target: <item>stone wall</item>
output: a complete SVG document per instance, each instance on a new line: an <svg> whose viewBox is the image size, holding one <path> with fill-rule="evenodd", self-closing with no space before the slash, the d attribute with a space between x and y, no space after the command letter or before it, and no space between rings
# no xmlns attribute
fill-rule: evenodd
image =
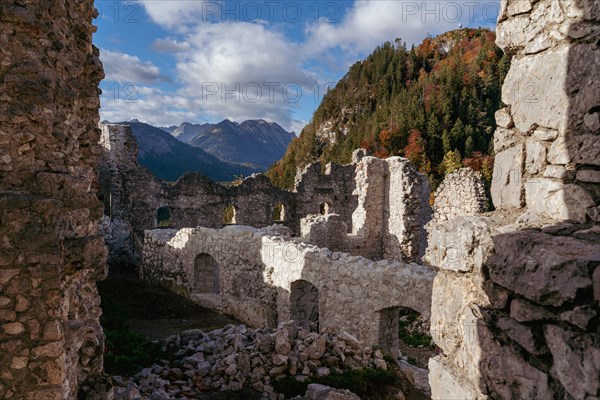
<svg viewBox="0 0 600 400"><path fill-rule="evenodd" d="M96 186L95 163L100 152L98 122L99 94L97 86L103 75L97 49L92 44L94 8L92 0L74 1L34 1L0 2L0 212L0 233L1 237L0 272L0 399L75 399L79 392L88 399L105 397L107 389L98 377L102 371L104 337L99 323L100 307L95 282L106 275L106 250L98 233L98 221L102 214L102 207L94 192Z"/></svg>
<svg viewBox="0 0 600 400"><path fill-rule="evenodd" d="M418 261L425 250L427 241L424 225L431 219L431 209L428 204L430 188L426 177L418 172L408 160L400 157L391 157L384 160L365 155L356 166L356 188L354 193L358 195L358 205L352 215L352 234L361 241L359 254L371 259L403 260L407 262Z"/></svg>
<svg viewBox="0 0 600 400"><path fill-rule="evenodd" d="M515 223L507 226L510 215L493 214L480 217L462 217L443 223L430 225L432 244L435 240L438 246L430 246L425 258L431 264L439 268L433 287L431 332L435 342L444 353L430 360L430 382L434 399L491 397L507 399L568 398L594 398L600 395L599 377L600 373L600 337L596 328L600 311L600 292L598 286L600 270L600 253L598 249L600 229L589 225L573 224L551 225L536 228L530 225Z"/></svg>
<svg viewBox="0 0 600 400"><path fill-rule="evenodd" d="M461 216L476 215L488 211L489 204L485 189L484 181L480 173L476 172L469 168L462 168L445 176L444 180L436 190L434 194L434 214L433 219L436 221L444 221L456 218Z"/></svg>
<svg viewBox="0 0 600 400"><path fill-rule="evenodd" d="M168 228L198 227L220 228L224 226L224 208L233 206L235 210L235 224L261 228L273 225L276 207L283 206L285 218L278 222L291 228L296 234L300 234L300 220L308 215L336 213L351 234L347 238L344 251L372 259L418 260L426 248L426 238L423 226L432 217L428 203L429 186L425 177L417 172L408 160L396 157L383 160L367 156L360 150L356 152L353 164L347 165L328 164L323 172L318 162L298 171L294 191L289 192L273 186L264 175L254 175L233 186L223 186L195 173L187 174L174 183L160 181L137 163L137 145L128 125L102 124L101 142L105 150L98 168L102 198L105 204L105 212L112 222L104 227L107 245L111 251L110 260L136 263L142 248L144 230L158 228L157 211L163 207L169 210ZM132 237L125 236L129 230Z"/></svg>
<svg viewBox="0 0 600 400"><path fill-rule="evenodd" d="M113 226L105 228L107 233L119 228L122 233L128 225L132 235L128 238L107 235L107 242L111 251L111 259L137 263L143 244L144 230L158 228L157 211L162 207L168 209L169 218L166 227L178 228L202 226L214 228L224 227L224 211L227 206L233 206L235 210L235 223L260 227L268 226L274 223L275 207L279 204L284 206L286 218L281 223L287 224L298 230L299 222L295 217L296 198L292 193L281 190L271 185L266 177L259 175L247 178L237 186L226 187L211 181L202 175L194 173L186 174L174 183L164 182L153 176L151 172L139 165L137 159L138 148L135 139L128 126L115 124L101 124L102 137L101 142L105 150L98 167L101 191L101 197L105 204L105 212L110 218ZM123 257L119 255L125 248L131 248L131 254Z"/></svg>
<svg viewBox="0 0 600 400"><path fill-rule="evenodd" d="M205 228L147 231L142 264L140 272L144 279L158 283L206 307L231 315L252 326L274 326L293 317L302 325L314 314L314 303L318 304L318 326L320 330L346 331L368 344L378 344L381 338L382 319L390 315L385 311L398 307L409 307L428 317L430 312L431 287L435 274L431 268L397 261L374 261L342 253L336 253L289 238L290 231L280 226L259 230L248 227L234 226L218 230ZM196 268L198 256L214 258L218 270L203 277L209 280L218 275L219 291L208 293L199 289L199 284L195 277L200 271ZM307 299L307 295L316 296L312 301L294 300Z"/></svg>
<svg viewBox="0 0 600 400"><path fill-rule="evenodd" d="M492 187L492 199L497 209L526 207L532 215L582 222L599 220L600 180L600 82L597 78L600 68L600 53L597 24L600 14L598 2L590 0L576 0L562 1L544 0L536 2L503 0L497 30L497 44L506 51L515 53L510 70L503 84L502 101L508 106L495 114L498 126L494 139L494 146L496 154Z"/></svg>
<svg viewBox="0 0 600 400"><path fill-rule="evenodd" d="M445 221L441 218L429 225L429 245L424 261L440 269L434 281L430 333L444 353L429 360L432 399L464 398L540 399L545 398L585 399L600 398L600 336L598 332L600 309L600 229L598 222L599 111L600 85L595 77L600 70L597 23L600 13L599 2L542 0L535 2L502 0L497 43L506 50L516 54L503 87L503 102L508 106L495 114L499 125L494 138L496 154L491 194L497 211L479 216L465 216Z"/></svg>

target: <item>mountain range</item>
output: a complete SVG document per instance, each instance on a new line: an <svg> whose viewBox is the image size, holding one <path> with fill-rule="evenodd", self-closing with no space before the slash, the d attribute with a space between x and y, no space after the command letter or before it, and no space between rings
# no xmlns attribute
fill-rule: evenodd
<svg viewBox="0 0 600 400"><path fill-rule="evenodd" d="M288 132L276 123L262 120L249 120L239 123L226 119L216 124L193 124L186 122L176 128L168 127L163 129L182 142L201 149L207 153L216 157L222 161L247 165L262 171L267 169L284 155L289 144L296 135L292 132Z"/></svg>
<svg viewBox="0 0 600 400"><path fill-rule="evenodd" d="M187 171L198 172L215 181L231 181L241 176L247 176L260 171L253 167L236 163L222 161L201 149L183 143L164 130L136 120L126 122L120 122L120 124L129 125L136 139L138 146L138 159L141 165L146 166L155 176L168 181L175 181Z"/></svg>

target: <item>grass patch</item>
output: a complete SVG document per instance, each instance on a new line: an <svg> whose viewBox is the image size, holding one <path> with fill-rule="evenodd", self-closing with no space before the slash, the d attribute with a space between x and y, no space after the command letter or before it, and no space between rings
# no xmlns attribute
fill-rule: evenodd
<svg viewBox="0 0 600 400"><path fill-rule="evenodd" d="M416 311L411 309L401 318L400 318L398 330L399 338L406 344L413 347L424 347L431 346L432 342L432 338L428 335L415 330L411 329L413 325L417 319L419 315Z"/></svg>
<svg viewBox="0 0 600 400"><path fill-rule="evenodd" d="M106 372L112 375L131 376L161 359L165 358L165 354L162 350L160 343L150 341L143 335L132 332L124 326L128 317L128 313L124 306L106 296L102 298L102 307L103 313L100 321L106 337L105 342L104 367Z"/></svg>

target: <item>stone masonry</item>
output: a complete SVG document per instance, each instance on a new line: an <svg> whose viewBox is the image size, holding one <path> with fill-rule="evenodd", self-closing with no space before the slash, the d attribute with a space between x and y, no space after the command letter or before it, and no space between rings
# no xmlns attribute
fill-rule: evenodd
<svg viewBox="0 0 600 400"><path fill-rule="evenodd" d="M480 173L476 172L469 168L462 168L447 175L444 180L436 190L434 194L435 201L433 219L437 221L444 221L456 218L460 216L475 215L483 213L488 210L488 198L485 191L484 181Z"/></svg>
<svg viewBox="0 0 600 400"><path fill-rule="evenodd" d="M144 251L140 274L146 280L160 284L204 306L230 315L252 326L275 327L278 323L293 319L301 326L318 326L318 330L346 331L367 344L388 343L382 339L399 333L382 330L388 325L384 319L390 315L385 311L399 307L409 307L428 317L430 312L431 287L435 274L430 267L388 260L374 261L313 246L291 237L288 228L276 225L260 230L251 227L233 226L218 230L206 228L146 231ZM216 276L220 282L209 292L202 289L202 281L212 281ZM210 269L206 270L201 262L208 256L214 260ZM310 311L313 306L318 310L315 315ZM317 321L309 321L311 315L316 317Z"/></svg>
<svg viewBox="0 0 600 400"><path fill-rule="evenodd" d="M492 198L497 211L483 215L440 218L428 225L429 241L425 262L438 268L432 291L431 333L442 354L430 359L429 376L433 399L463 398L474 399L498 398L505 399L600 399L600 336L598 332L600 309L600 228L598 224L599 182L597 178L600 144L599 100L600 51L597 44L600 7L596 1L526 1L502 0L497 43L507 51L516 53L503 88L503 102L508 106L496 113L498 127L494 139L496 154L492 187Z"/></svg>
<svg viewBox="0 0 600 400"><path fill-rule="evenodd" d="M98 221L102 214L102 206L96 196L95 162L100 154L98 122L99 96L98 83L104 77L97 50L92 44L94 1L21 0L0 2L0 340L0 399L42 399L107 398L107 385L102 379L104 338L99 322L100 302L95 282L106 275L106 252L102 237L98 235Z"/></svg>
<svg viewBox="0 0 600 400"><path fill-rule="evenodd" d="M503 0L497 29L497 44L506 51L515 53L510 70L503 84L502 101L508 106L495 114L498 126L494 139L495 157L494 176L491 193L496 209L518 208L526 206L530 213L540 216L582 222L599 220L600 180L600 82L597 77L600 72L600 50L598 46L599 34L597 24L600 17L600 7L597 1L589 0L550 1L531 1Z"/></svg>
<svg viewBox="0 0 600 400"><path fill-rule="evenodd" d="M157 211L161 208L168 209L169 221L166 227L175 228L202 226L212 228L224 227L224 209L232 206L235 211L235 224L261 228L273 225L276 206L283 206L285 217L280 222L300 234L300 219L309 215L335 213L346 226L347 238L344 251L374 259L395 259L409 262L418 260L426 248L426 237L423 226L431 217L431 210L428 204L429 186L426 179L406 159L395 157L384 160L364 155L362 150L357 151L354 162L348 165L328 164L322 173L320 163L311 164L298 172L294 190L290 192L274 187L264 175L254 175L243 180L240 184L227 187L211 181L198 173L187 174L174 183L160 181L137 163L137 145L128 125L101 124L101 143L105 151L98 166L100 185L100 197L104 201L106 217L102 225L110 252L109 261L137 263L143 244L143 231L158 227Z"/></svg>

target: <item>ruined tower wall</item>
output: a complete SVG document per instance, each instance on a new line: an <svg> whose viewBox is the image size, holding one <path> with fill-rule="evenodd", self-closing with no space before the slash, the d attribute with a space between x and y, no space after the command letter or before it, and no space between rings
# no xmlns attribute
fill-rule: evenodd
<svg viewBox="0 0 600 400"><path fill-rule="evenodd" d="M436 190L434 195L435 201L433 208L434 212L433 220L438 221L444 221L456 218L461 216L476 215L487 211L489 206L483 179L480 173L476 172L469 168L462 168L445 176L444 180Z"/></svg>
<svg viewBox="0 0 600 400"><path fill-rule="evenodd" d="M98 84L103 75L97 49L92 45L93 0L75 1L30 1L0 2L0 236L1 234L0 272L0 399L74 399L80 391L87 392L87 398L101 397L105 389L95 378L102 370L104 337L99 323L100 307L95 282L106 275L106 250L98 231L98 221L102 214L102 206L96 197L95 161L100 153L98 122L99 97Z"/></svg>
<svg viewBox="0 0 600 400"><path fill-rule="evenodd" d="M338 214L350 231L352 224L352 214L357 205L358 200L355 192L355 164L341 165L330 163L326 164L324 173L320 162L316 162L307 166L297 174L294 191L297 195L296 212L300 219L310 214L319 214L323 212L321 205L327 204L326 212Z"/></svg>

